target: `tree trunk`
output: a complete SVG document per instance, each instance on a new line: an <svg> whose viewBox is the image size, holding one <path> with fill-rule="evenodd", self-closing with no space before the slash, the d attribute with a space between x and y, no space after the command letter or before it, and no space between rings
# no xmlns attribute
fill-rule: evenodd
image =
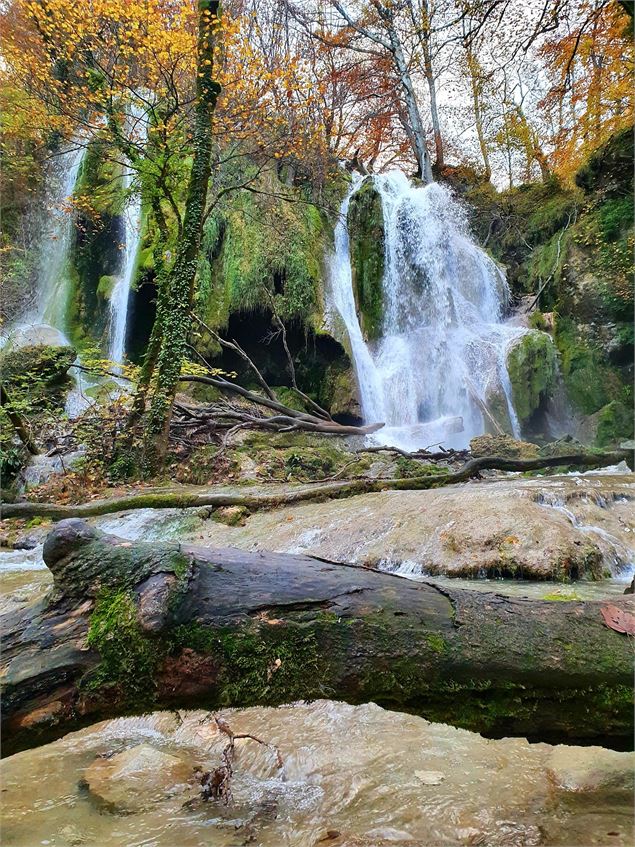
<svg viewBox="0 0 635 847"><path fill-rule="evenodd" d="M120 714L161 708L271 704L329 696L356 704L369 701L492 734L558 733L578 737L632 735L632 651L627 637L604 626L600 603L530 601L412 582L397 576L302 556L126 542L74 520L59 524L47 537L43 555L54 576L54 589L49 601L3 617L3 710L5 754L58 736L83 723ZM624 597L616 603L627 615L635 604Z"/></svg>
<svg viewBox="0 0 635 847"><path fill-rule="evenodd" d="M431 48L431 27L428 0L423 0L421 12L423 18L421 28L421 43L424 62L424 71L430 95L430 109L433 128L435 145L436 167L441 170L444 166L444 157L443 144L437 105L436 89Z"/></svg>
<svg viewBox="0 0 635 847"><path fill-rule="evenodd" d="M467 61L473 102L473 106L477 135L480 149L485 169L484 174L484 179L488 181L491 179L491 167L488 148L484 130L481 104L482 86L479 69L476 60L470 47L467 47Z"/></svg>
<svg viewBox="0 0 635 847"><path fill-rule="evenodd" d="M425 138L425 133L411 78L400 40L392 23L388 29L392 52L402 88L413 140L414 149L421 178L425 184L430 184L433 180L431 164Z"/></svg>
<svg viewBox="0 0 635 847"><path fill-rule="evenodd" d="M243 506L253 510L328 498L340 498L388 490L425 490L464 482L479 475L481 471L491 469L507 471L529 471L552 467L604 467L624 461L633 462L633 451L620 450L615 452L552 457L518 460L499 457L480 457L470 459L457 471L415 477L380 479L367 478L306 484L293 487L284 487L279 491L237 493L223 486L195 491L186 488L175 491L158 490L101 500L93 500L83 504L67 505L32 501L0 504L0 515L3 519L45 517L57 520L68 518L83 518L143 508L179 508Z"/></svg>
<svg viewBox="0 0 635 847"><path fill-rule="evenodd" d="M161 464L167 450L172 406L177 387L191 321L190 315L208 187L211 171L212 133L212 118L220 88L213 78L216 31L220 6L219 0L199 0L199 33L197 59L197 91L193 137L193 158L186 198L183 230L174 265L159 296L166 299L157 309L157 316L162 315L164 324L161 328L161 348L158 356L154 388L147 428L149 451L147 460L150 465Z"/></svg>

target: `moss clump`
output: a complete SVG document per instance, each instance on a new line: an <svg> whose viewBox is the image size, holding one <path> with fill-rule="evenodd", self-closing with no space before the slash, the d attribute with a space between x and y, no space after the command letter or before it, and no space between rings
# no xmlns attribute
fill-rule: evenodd
<svg viewBox="0 0 635 847"><path fill-rule="evenodd" d="M110 300L115 286L117 282L117 277L114 275L102 275L99 279L97 290L97 296L104 300Z"/></svg>
<svg viewBox="0 0 635 847"><path fill-rule="evenodd" d="M525 334L510 350L507 357L507 363L515 411L521 423L527 421L540 407L541 403L549 397L553 389L557 370L557 362L556 351L551 339L547 334L534 330Z"/></svg>
<svg viewBox="0 0 635 847"><path fill-rule="evenodd" d="M385 261L383 209L380 195L375 188L372 179L367 179L351 199L348 214L348 223L353 287L355 294L363 331L367 338L374 339L380 336L383 319L383 280Z"/></svg>
<svg viewBox="0 0 635 847"><path fill-rule="evenodd" d="M478 436L470 440L470 449L474 457L480 457L497 456L510 459L529 459L536 458L539 454L539 447L533 443L517 440L509 435L488 435Z"/></svg>
<svg viewBox="0 0 635 847"><path fill-rule="evenodd" d="M137 609L132 595L129 591L104 589L99 595L91 618L87 641L89 646L97 650L100 656L100 663L84 682L87 689L94 690L106 686L114 686L125 701L136 702L150 699L155 686L154 679L157 667L164 653L162 645L142 632L137 621Z"/></svg>
<svg viewBox="0 0 635 847"><path fill-rule="evenodd" d="M325 687L327 676L324 658L318 648L318 642L315 632L306 630L300 625L294 623L286 625L265 626L250 632L221 632L220 637L221 648L224 654L225 677L222 682L221 704L241 703L245 705L260 704L275 704L292 701L300 698L309 699L329 695Z"/></svg>

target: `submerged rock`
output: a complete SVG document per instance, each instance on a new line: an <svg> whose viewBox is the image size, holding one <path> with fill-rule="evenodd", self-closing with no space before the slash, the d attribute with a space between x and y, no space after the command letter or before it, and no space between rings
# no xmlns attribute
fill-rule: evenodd
<svg viewBox="0 0 635 847"><path fill-rule="evenodd" d="M596 746L588 747L578 747L561 745L554 748L550 755L547 765L549 777L559 789L574 792L589 792L603 790L619 791L632 793L634 788L635 766L635 753L626 754Z"/></svg>
<svg viewBox="0 0 635 847"><path fill-rule="evenodd" d="M168 797L191 791L194 777L192 766L180 758L163 752L147 744L140 744L108 758L98 758L85 771L85 781L91 794L112 811L128 813L142 810Z"/></svg>
<svg viewBox="0 0 635 847"><path fill-rule="evenodd" d="M490 847L529 847L540 844L612 844L624 847L632 843L633 831L630 797L611 788L628 784L619 778L633 768L634 755L599 748L555 747L515 738L488 740L474 733L367 704L359 706L320 700L277 707L222 710L222 720L237 734L252 734L266 744L243 738L235 760L229 803L214 799L189 805L187 766L197 759L211 765L218 762L227 740L206 711L166 712L102 722L50 744L12 756L4 761L3 837L15 847L31 847L53 837L64 846L86 833L86 843L103 847L145 843L165 847L195 844L224 847L255 843L261 847L432 847L483 845ZM113 819L76 788L87 759L124 745L130 748L110 758L97 758L85 772L91 791L128 814ZM580 806L572 802L573 791L584 799L585 822L579 828ZM594 759L602 778L586 778ZM275 745L283 760L280 768L271 746Z"/></svg>

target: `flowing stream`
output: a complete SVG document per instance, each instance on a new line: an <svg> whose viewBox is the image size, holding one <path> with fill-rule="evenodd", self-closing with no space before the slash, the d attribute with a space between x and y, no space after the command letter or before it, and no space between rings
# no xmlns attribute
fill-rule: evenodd
<svg viewBox="0 0 635 847"><path fill-rule="evenodd" d="M465 210L446 186L435 183L422 187L413 186L403 172L395 171L375 177L373 182L382 199L385 232L384 317L382 336L376 344L364 341L355 305L346 220L350 200L362 181L357 177L343 202L335 235L335 250L331 262L331 284L334 302L347 330L359 386L365 422L384 422L386 426L373 437L379 442L411 450L442 442L445 446L466 447L472 437L483 432L491 398L502 400L514 437L520 437L520 428L512 403L506 359L509 346L525 329L502 322L509 292L504 273L470 237Z"/></svg>
<svg viewBox="0 0 635 847"><path fill-rule="evenodd" d="M197 800L194 766L207 771L218 766L227 740L207 712L168 712L104 722L37 749L12 755L3 764L3 844L7 847L33 847L37 845L103 847L227 847L252 844L262 847L427 847L483 845L490 847L533 847L537 845L628 845L633 835L629 787L634 755L601 749L530 744L524 739L486 740L475 733L384 710L375 705L352 706L325 700L286 706L223 711L223 717L235 733L248 733L279 749L280 760L272 748L247 739L237 742L231 802Z"/></svg>

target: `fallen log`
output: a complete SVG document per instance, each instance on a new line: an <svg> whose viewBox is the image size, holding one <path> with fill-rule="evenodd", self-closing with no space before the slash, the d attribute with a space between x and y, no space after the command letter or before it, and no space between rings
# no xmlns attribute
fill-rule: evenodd
<svg viewBox="0 0 635 847"><path fill-rule="evenodd" d="M183 490L164 492L158 491L133 494L79 504L66 505L51 503L27 501L0 504L0 518L21 518L44 517L54 520L77 517L83 518L142 508L178 508L242 506L254 510L320 499L345 497L387 490L422 490L464 482L479 475L483 470L530 471L553 467L576 467L597 468L617 464L622 461L633 462L633 452L626 449L607 453L590 453L522 460L497 457L481 457L469 459L458 471L394 479L386 478L373 479L365 478L319 483L278 491L237 493L235 489L230 491L222 487L215 489L206 488L201 491Z"/></svg>
<svg viewBox="0 0 635 847"><path fill-rule="evenodd" d="M531 601L463 590L449 590L354 566L338 564L305 556L197 548L170 543L132 543L105 534L77 519L60 523L47 537L43 556L55 579L49 601L1 618L3 637L3 737L5 754L56 737L84 723L115 715L159 708L245 706L327 697L354 703L372 702L491 734L555 734L576 737L632 736L632 652L628 637L605 626L600 603ZM613 604L626 614L635 606L633 599L619 598Z"/></svg>

